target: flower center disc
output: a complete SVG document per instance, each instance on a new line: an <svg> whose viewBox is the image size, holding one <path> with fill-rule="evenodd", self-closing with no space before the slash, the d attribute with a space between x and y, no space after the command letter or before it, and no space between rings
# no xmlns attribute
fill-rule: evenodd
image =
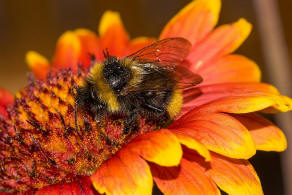
<svg viewBox="0 0 292 195"><path fill-rule="evenodd" d="M102 163L113 155L124 145L138 135L142 134L155 128L154 124L141 119L139 129L129 135L123 135L123 118L109 117L99 123L95 121L93 116L77 108L77 127L75 121L75 104L72 89L82 83L85 73L81 71L76 75L69 70L64 70L59 72L56 76L48 76L47 81L42 81L31 79L29 85L16 95L16 99L14 105L8 109L9 116L7 120L0 116L0 174L0 191L15 192L20 192L33 189L38 189L45 186L61 182L71 182L79 176L90 176Z"/></svg>

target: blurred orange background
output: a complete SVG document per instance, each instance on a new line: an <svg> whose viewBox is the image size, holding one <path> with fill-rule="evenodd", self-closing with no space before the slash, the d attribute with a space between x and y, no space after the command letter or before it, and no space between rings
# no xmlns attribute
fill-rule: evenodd
<svg viewBox="0 0 292 195"><path fill-rule="evenodd" d="M148 0L122 0L124 1L110 0L105 1L99 0L28 0L24 1L14 0L0 0L0 86L9 90L15 92L22 88L26 83L28 69L24 59L25 53L29 50L35 50L39 52L50 59L53 55L56 42L58 38L64 31L82 27L87 28L93 31L97 31L99 20L103 12L108 9L120 12L125 26L132 37L142 36L141 35L154 37L158 36L162 28L171 17L187 4L191 0L170 0L166 1ZM222 0L222 9L219 24L231 23L241 17L243 17L253 23L254 28L252 33L248 39L237 52L243 54L256 61L259 65L263 72L263 81L271 83L281 88L280 84L271 78L271 71L269 68L264 48L261 47L267 40L262 36L263 30L261 25L259 25L259 12L256 1L266 2L263 0ZM286 194L288 194L289 183L282 173L287 171L285 166L281 166L281 161L280 154L276 153L260 153L252 159L252 161L261 178L265 194L284 194L286 188ZM292 4L291 0L274 1L279 6L275 9L280 19L281 29L274 29L284 33L280 40L284 40L285 51L287 51L288 61L292 62L292 27L291 22L292 14L291 10ZM283 93L291 96L291 89L284 89ZM283 71L290 71L292 67L285 67L289 69Z"/></svg>

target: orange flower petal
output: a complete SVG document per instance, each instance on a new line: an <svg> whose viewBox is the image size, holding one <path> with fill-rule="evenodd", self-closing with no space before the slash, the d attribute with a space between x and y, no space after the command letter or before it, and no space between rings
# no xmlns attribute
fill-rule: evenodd
<svg viewBox="0 0 292 195"><path fill-rule="evenodd" d="M152 193L153 181L149 166L145 161L136 154L126 149L122 149L110 159L102 164L97 170L91 177L93 185L98 192L102 194L105 193L105 194L120 195L136 194L147 195Z"/></svg>
<svg viewBox="0 0 292 195"><path fill-rule="evenodd" d="M110 54L115 56L122 57L123 53L126 49L127 46L129 42L129 36L124 27L119 14L118 12L106 11L103 15L101 19L99 27L99 31L101 42L101 47L104 49L108 49Z"/></svg>
<svg viewBox="0 0 292 195"><path fill-rule="evenodd" d="M92 187L90 179L87 177L71 183L59 184L51 185L43 188L37 191L35 195L70 195L74 194L83 195L93 195L97 193L90 187Z"/></svg>
<svg viewBox="0 0 292 195"><path fill-rule="evenodd" d="M91 31L84 29L78 29L73 32L76 34L80 41L81 45L81 50L78 61L82 66L86 68L90 67L91 63L91 59L90 55L94 55L97 61L101 61L103 57L102 50L100 47L100 41L95 33Z"/></svg>
<svg viewBox="0 0 292 195"><path fill-rule="evenodd" d="M125 56L129 55L145 47L150 45L156 41L156 39L155 38L139 37L134 39L133 39L128 46L128 47L124 55Z"/></svg>
<svg viewBox="0 0 292 195"><path fill-rule="evenodd" d="M219 84L204 86L199 87L184 91L184 103L181 115L195 108L197 109L187 115L197 112L220 112L241 113L245 113L258 111L272 106L277 110L284 112L292 109L292 103L291 99L280 95L278 91L272 86L267 84L261 83L227 83L223 84Z"/></svg>
<svg viewBox="0 0 292 195"><path fill-rule="evenodd" d="M0 88L0 106L4 106L5 107L13 103L14 99L13 95L9 92L6 90L2 88Z"/></svg>
<svg viewBox="0 0 292 195"><path fill-rule="evenodd" d="M258 150L271 151L276 151L280 152L285 150L287 147L287 141L283 132L276 126L272 123L266 119L258 115L254 114L244 114L242 115L234 115L234 117L240 121L250 132L252 137L255 142L257 151Z"/></svg>
<svg viewBox="0 0 292 195"><path fill-rule="evenodd" d="M207 170L207 173L215 182L221 189L229 194L244 195L248 194L259 195L263 193L260 181L254 169L250 163L246 160L240 160L228 158L212 153L211 169Z"/></svg>
<svg viewBox="0 0 292 195"><path fill-rule="evenodd" d="M238 121L231 116L226 114L220 113L210 113L206 114L199 114L191 118L183 119L179 120L169 127L171 129L176 129L180 131L185 134L193 137L205 146L207 149L226 156L233 158L248 159L253 156L256 152L255 144L248 130Z"/></svg>
<svg viewBox="0 0 292 195"><path fill-rule="evenodd" d="M191 70L195 71L203 66L207 66L208 64L222 56L230 53L237 49L248 36L251 31L251 24L244 19L241 19L236 22L230 25L225 25L218 28L215 31L208 35L208 37L199 44L193 48L191 52L187 58L191 65Z"/></svg>
<svg viewBox="0 0 292 195"><path fill-rule="evenodd" d="M205 174L205 168L200 165L199 163L195 162L191 162L185 159L182 159L179 167L162 167L157 165L151 164L151 170L153 174L153 177L159 189L165 194L173 195L180 194L198 195L205 194L211 195L216 194L220 194L220 192L215 184L210 177Z"/></svg>
<svg viewBox="0 0 292 195"><path fill-rule="evenodd" d="M183 9L174 17L172 18L164 28L160 36L160 40L169 37L183 37L189 40L192 44L196 44L196 43L204 38L214 27L217 23L221 6L221 0L195 0L190 3Z"/></svg>
<svg viewBox="0 0 292 195"><path fill-rule="evenodd" d="M180 129L172 129L171 132L175 134L178 139L179 139L180 143L193 150L197 151L198 153L199 154L204 157L206 161L210 161L211 159L210 153L206 147L195 139L194 137L187 134L183 131L178 130Z"/></svg>
<svg viewBox="0 0 292 195"><path fill-rule="evenodd" d="M261 77L261 73L256 63L255 63L249 59L243 56L237 55L227 55L217 60L213 63L198 69L196 73L198 73L203 79L203 85L208 85L212 84L232 82L232 83L239 82L259 82Z"/></svg>
<svg viewBox="0 0 292 195"><path fill-rule="evenodd" d="M259 94L257 95L250 95L238 97L225 97L210 103L201 107L197 109L197 112L217 112L240 113L247 113L259 111L269 107L273 107L277 110L281 112L286 112L292 109L292 100L290 99L285 99L288 97L280 96L276 96L263 94Z"/></svg>
<svg viewBox="0 0 292 195"><path fill-rule="evenodd" d="M37 78L44 80L46 79L46 76L47 74L50 70L50 64L48 60L45 57L34 51L28 51L26 55L26 61L29 67Z"/></svg>
<svg viewBox="0 0 292 195"><path fill-rule="evenodd" d="M0 89L0 115L4 116L5 118L9 115L7 115L6 107L11 104L12 104L14 100L13 95L9 92L1 88Z"/></svg>
<svg viewBox="0 0 292 195"><path fill-rule="evenodd" d="M81 42L79 38L75 33L71 31L67 31L60 37L57 43L55 54L53 60L52 66L57 69L64 68L72 68L75 72L77 69L78 61L81 54Z"/></svg>
<svg viewBox="0 0 292 195"><path fill-rule="evenodd" d="M164 129L143 134L137 137L131 142L127 146L130 150L137 153L141 156L148 161L153 162L162 166L177 166L180 162L182 155L182 151L181 146L178 140L175 135L168 130Z"/></svg>

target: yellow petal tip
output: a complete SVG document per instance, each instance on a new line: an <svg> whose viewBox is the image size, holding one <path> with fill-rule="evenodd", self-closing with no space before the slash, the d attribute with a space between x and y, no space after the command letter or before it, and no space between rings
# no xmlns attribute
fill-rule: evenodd
<svg viewBox="0 0 292 195"><path fill-rule="evenodd" d="M286 96L282 96L284 102L285 102L283 110L286 111L291 111L292 109L292 99L291 98Z"/></svg>
<svg viewBox="0 0 292 195"><path fill-rule="evenodd" d="M49 63L47 59L45 57L34 51L28 51L26 54L26 62L29 66L30 68L34 68L34 66L38 65L36 64L49 65Z"/></svg>
<svg viewBox="0 0 292 195"><path fill-rule="evenodd" d="M81 44L79 39L76 33L72 31L68 31L64 33L60 36L60 37L58 41L58 45L62 47L63 46L67 47L68 46L72 47L73 50L75 54L79 53L79 52L81 48Z"/></svg>
<svg viewBox="0 0 292 195"><path fill-rule="evenodd" d="M280 137L282 138L280 142L281 144L278 145L278 151L281 152L286 150L287 148L287 140L285 135L281 130L280 133Z"/></svg>
<svg viewBox="0 0 292 195"><path fill-rule="evenodd" d="M239 31L241 36L243 40L241 41L244 41L249 35L252 29L252 24L247 21L246 19L242 18L241 18L236 22L235 21L234 25L238 30Z"/></svg>
<svg viewBox="0 0 292 195"><path fill-rule="evenodd" d="M192 25L193 24L199 20L206 17L210 17L210 22L211 24L208 23L209 21L204 24L205 26L207 23L208 28L212 28L217 24L219 16L219 13L221 9L221 0L193 0L192 2L187 5L177 14L170 20L164 28L161 34L160 38L164 38L175 35L176 36L181 36L186 38L190 40L191 41L192 37L185 36L189 33L187 29L189 28L188 25ZM187 32L183 33L185 29Z"/></svg>
<svg viewBox="0 0 292 195"><path fill-rule="evenodd" d="M274 103L273 107L275 108L277 112L287 112L292 110L292 99L289 97L280 95L278 96L274 99Z"/></svg>
<svg viewBox="0 0 292 195"><path fill-rule="evenodd" d="M277 132L280 134L278 138L274 140L269 140L271 141L261 145L257 145L257 150L268 151L268 152L271 151L282 152L286 150L287 148L287 140L284 133L281 131Z"/></svg>
<svg viewBox="0 0 292 195"><path fill-rule="evenodd" d="M116 12L108 10L109 11L107 11L102 15L99 27L99 34L102 35L106 32L109 27L115 24L120 24L122 23L121 20L119 12Z"/></svg>
<svg viewBox="0 0 292 195"><path fill-rule="evenodd" d="M78 43L78 38L74 32L72 31L67 31L61 35L58 41L59 42L66 43L70 43L75 42L77 41Z"/></svg>
<svg viewBox="0 0 292 195"><path fill-rule="evenodd" d="M206 147L202 144L197 141L193 138L189 136L181 134L181 133L174 131L173 132L176 136L180 142L180 143L193 150L197 151L197 153L203 157L204 157L205 161L209 162L210 160L211 162L211 157L210 153Z"/></svg>
<svg viewBox="0 0 292 195"><path fill-rule="evenodd" d="M95 33L87 29L81 28L79 28L74 31L76 35L85 36L89 34L93 34Z"/></svg>
<svg viewBox="0 0 292 195"><path fill-rule="evenodd" d="M210 10L213 15L213 22L216 24L218 20L219 16L219 13L221 9L221 0L198 0L193 2L197 2L199 4L204 5L205 8L209 10Z"/></svg>

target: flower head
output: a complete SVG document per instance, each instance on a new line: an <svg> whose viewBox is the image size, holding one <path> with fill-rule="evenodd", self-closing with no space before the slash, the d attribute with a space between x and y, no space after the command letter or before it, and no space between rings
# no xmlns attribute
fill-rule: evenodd
<svg viewBox="0 0 292 195"><path fill-rule="evenodd" d="M262 194L261 183L248 159L254 155L256 150L273 151L282 151L286 149L286 139L281 130L260 115L263 113L285 112L291 110L292 100L288 97L283 96L271 85L260 83L260 71L254 62L243 56L232 54L248 36L252 26L244 19L240 19L235 23L214 28L217 23L221 5L220 0L195 0L178 13L164 28L159 39L170 37L183 37L192 43L191 52L180 66L184 66L203 78L203 82L195 87L183 91L182 111L175 121L166 128L162 129L150 120L143 119L139 120L140 128L129 135L123 134L123 118L108 117L104 123L98 124L87 112L80 110L76 111L74 99L74 86L81 84L89 70L92 56L98 61L103 61L102 49L108 48L111 55L121 57L126 56L154 42L152 38L140 37L131 40L124 28L118 13L109 11L103 15L99 28L99 36L89 30L81 29L64 33L59 39L54 57L51 63L44 57L33 51L27 53L27 61L36 79L31 77L28 86L15 95L14 101L5 90L0 90L0 173L0 192L17 192L43 194L65 194L70 192L78 194L152 194L153 181L164 194L220 194L219 188L230 194Z"/></svg>

